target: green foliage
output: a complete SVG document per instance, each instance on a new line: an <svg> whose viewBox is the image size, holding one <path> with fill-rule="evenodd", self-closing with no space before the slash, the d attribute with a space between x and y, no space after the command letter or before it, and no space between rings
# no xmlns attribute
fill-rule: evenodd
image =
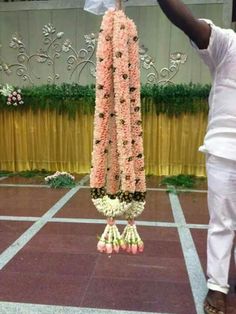
<svg viewBox="0 0 236 314"><path fill-rule="evenodd" d="M70 176L61 174L48 180L47 182L50 186L52 188L72 188L76 185L74 181Z"/></svg>
<svg viewBox="0 0 236 314"><path fill-rule="evenodd" d="M14 175L15 175L26 178L40 177L44 177L48 175L52 174L52 172L50 172L44 169L40 170L34 169L35 170L30 170L22 171L14 173Z"/></svg>
<svg viewBox="0 0 236 314"><path fill-rule="evenodd" d="M55 110L61 114L68 114L69 118L74 118L77 111L83 114L93 114L95 105L95 86L81 86L77 84L67 84L65 83L60 86L54 85L45 85L21 88L22 92L22 97L24 101L23 105L15 107L6 105L6 97L1 95L0 98L0 110L18 110L22 111L30 109L35 112L46 109ZM141 95L142 105L143 114L154 110L157 114L163 113L169 115L179 115L183 113L189 113L194 114L198 112L207 112L208 110L207 100L211 86L207 85L180 84L178 85L171 85L163 86L155 85L151 86L147 85L142 86Z"/></svg>
<svg viewBox="0 0 236 314"><path fill-rule="evenodd" d="M172 85L162 86L157 85L149 86L143 86L142 91L142 99L150 100L151 99L155 107L156 114L164 113L171 116L174 115L178 116L183 113L189 113L194 114L198 112L208 112L208 98L210 90L210 86L208 85L180 84L176 85ZM144 111L147 108L143 108Z"/></svg>
<svg viewBox="0 0 236 314"><path fill-rule="evenodd" d="M0 177L7 177L13 174L12 173L11 171L10 171L0 170Z"/></svg>
<svg viewBox="0 0 236 314"><path fill-rule="evenodd" d="M0 177L11 177L18 176L26 178L40 177L44 177L53 173L54 172L50 172L44 169L40 170L36 169L32 170L29 170L16 172L1 170L0 171Z"/></svg>
<svg viewBox="0 0 236 314"><path fill-rule="evenodd" d="M196 184L196 177L193 175L189 175L179 174L181 175L173 176L168 176L163 179L162 180L160 184L162 185L166 185L174 187L187 188L193 188Z"/></svg>
<svg viewBox="0 0 236 314"><path fill-rule="evenodd" d="M63 114L67 113L70 118L74 118L77 111L83 114L90 114L94 112L95 96L95 86L81 86L77 84L62 84L61 86L53 85L47 85L28 87L22 88L22 97L24 101L23 105L15 107L6 105L6 97L0 95L0 110L18 110L22 111L30 109L36 112L39 110L46 110L44 109L56 110L58 113Z"/></svg>

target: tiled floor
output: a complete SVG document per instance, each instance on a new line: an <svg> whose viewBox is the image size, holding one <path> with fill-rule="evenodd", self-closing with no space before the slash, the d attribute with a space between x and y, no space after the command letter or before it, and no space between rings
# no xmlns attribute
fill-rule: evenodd
<svg viewBox="0 0 236 314"><path fill-rule="evenodd" d="M0 314L11 314L20 313L24 314L109 313L116 309L115 313L140 313L147 312L169 314L202 314L202 300L206 290L204 273L206 266L206 241L208 217L205 190L178 194L171 199L167 193L159 188L159 178L149 177L146 210L138 220L138 229L145 243L145 253L133 256L122 253L112 256L99 254L96 250L97 237L102 233L104 226L101 222L102 217L97 213L91 201L88 186L78 187L74 190L53 190L46 187L40 187L41 182L9 178L0 181ZM232 288L229 295L229 314L236 314L236 295ZM233 259L230 274L230 283L234 286L236 279L235 269ZM57 208L55 216L47 216L53 209ZM34 235L23 242L25 235L29 236L32 231ZM39 226L42 216L45 223ZM123 230L124 225L120 224L118 229ZM63 203L66 196L68 201ZM30 188L27 184L33 184ZM195 282L191 279L195 276Z"/></svg>
<svg viewBox="0 0 236 314"><path fill-rule="evenodd" d="M0 253L7 249L17 238L29 228L32 224L31 222L27 222L9 221L0 221Z"/></svg>

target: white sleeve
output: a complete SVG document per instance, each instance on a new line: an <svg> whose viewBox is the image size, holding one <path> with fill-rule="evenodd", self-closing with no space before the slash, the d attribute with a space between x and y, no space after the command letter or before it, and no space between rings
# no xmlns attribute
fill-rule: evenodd
<svg viewBox="0 0 236 314"><path fill-rule="evenodd" d="M115 0L87 0L85 1L84 10L97 15L101 15L105 13L108 9L114 9L116 8L116 4Z"/></svg>
<svg viewBox="0 0 236 314"><path fill-rule="evenodd" d="M200 56L203 60L210 68L212 70L216 69L223 61L227 55L232 37L231 34L232 30L223 29L214 25L211 21L207 20L205 20L211 27L211 32L209 44L207 49L199 49L194 42L192 44L199 54Z"/></svg>

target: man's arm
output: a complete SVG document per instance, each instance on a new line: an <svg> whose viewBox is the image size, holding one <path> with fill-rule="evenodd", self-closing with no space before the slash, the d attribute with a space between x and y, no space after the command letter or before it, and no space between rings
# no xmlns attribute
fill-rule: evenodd
<svg viewBox="0 0 236 314"><path fill-rule="evenodd" d="M206 22L196 19L188 8L182 1L178 0L157 0L161 8L170 21L183 31L198 47L200 49L206 49L209 44L209 40L211 32L211 28Z"/></svg>

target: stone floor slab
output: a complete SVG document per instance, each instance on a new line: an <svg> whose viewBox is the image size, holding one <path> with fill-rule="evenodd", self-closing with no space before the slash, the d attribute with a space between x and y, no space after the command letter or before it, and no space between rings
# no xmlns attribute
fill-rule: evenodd
<svg viewBox="0 0 236 314"><path fill-rule="evenodd" d="M51 189L31 188L4 187L0 187L0 200L1 198L0 207L0 215L15 216L29 216L33 217L42 215L59 200L62 196L69 191L66 189L57 189L59 190Z"/></svg>
<svg viewBox="0 0 236 314"><path fill-rule="evenodd" d="M169 282L142 280L138 280L106 278L93 278L90 282L84 299L81 306L108 309L119 309L133 311L165 312L179 314L196 313L190 289L189 284L173 283Z"/></svg>
<svg viewBox="0 0 236 314"><path fill-rule="evenodd" d="M207 203L207 193L196 193L188 192L186 193L181 193L179 194L179 198L185 217L187 223L196 224L208 224L209 220L209 217Z"/></svg>
<svg viewBox="0 0 236 314"><path fill-rule="evenodd" d="M0 253L1 253L15 241L20 235L32 225L32 222L23 222L5 221L0 221Z"/></svg>

